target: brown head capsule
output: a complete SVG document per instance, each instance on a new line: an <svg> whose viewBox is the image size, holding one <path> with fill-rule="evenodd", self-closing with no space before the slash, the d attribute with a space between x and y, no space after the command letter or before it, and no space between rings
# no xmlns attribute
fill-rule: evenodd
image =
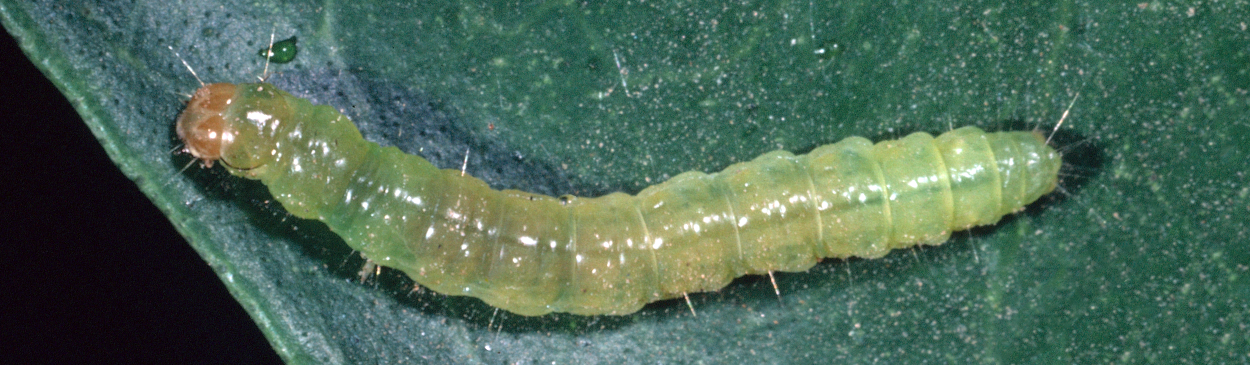
<svg viewBox="0 0 1250 365"><path fill-rule="evenodd" d="M234 141L235 132L226 121L223 114L227 108L233 101L237 88L235 84L221 83L214 83L202 87L196 91L185 110L178 118L176 124L176 133L185 145L185 150L190 153L196 158L204 161L205 165L211 167L216 160L221 159L223 151Z"/></svg>

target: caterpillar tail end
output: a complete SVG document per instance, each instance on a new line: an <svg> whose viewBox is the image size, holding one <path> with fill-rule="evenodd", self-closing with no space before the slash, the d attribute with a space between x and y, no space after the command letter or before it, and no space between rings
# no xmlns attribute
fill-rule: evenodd
<svg viewBox="0 0 1250 365"><path fill-rule="evenodd" d="M1045 136L1037 131L1030 132L998 132L999 148L1003 151L1010 149L1015 151L1010 153L996 152L999 157L1000 175L1002 176L1003 214L1018 211L1057 188L1058 172L1062 164L1062 156L1048 144Z"/></svg>
<svg viewBox="0 0 1250 365"><path fill-rule="evenodd" d="M1051 192L1057 187L1058 179L1058 173L1062 164L1062 155L1048 144L1049 139L1042 132L1034 130L1029 133L1034 143L1021 144L1026 156L1026 167L1029 171L1023 175L1028 177L1029 181L1027 190L1031 194L1025 194L1035 200Z"/></svg>

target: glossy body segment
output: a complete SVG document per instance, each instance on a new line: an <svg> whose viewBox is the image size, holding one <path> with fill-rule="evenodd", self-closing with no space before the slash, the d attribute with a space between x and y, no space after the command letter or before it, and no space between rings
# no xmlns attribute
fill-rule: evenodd
<svg viewBox="0 0 1250 365"><path fill-rule="evenodd" d="M783 151L771 152L718 173L686 172L633 196L617 193L595 198L551 197L511 190L497 191L458 170L440 170L422 158L365 141L349 120L328 106L314 106L266 84L240 84L234 89L213 85L229 102L212 102L210 92L198 92L179 123L179 132L210 129L194 125L197 118L224 125L220 134L230 141L199 141L189 134L183 137L196 157L219 155L232 174L261 180L293 215L323 221L352 247L379 264L402 270L416 281L440 293L475 296L492 305L526 316L562 311L579 314L629 314L650 302L695 292L717 290L741 275L807 270L823 257L881 257L894 248L943 243L953 231L993 223L1054 189L1061 157L1035 132L987 133L969 126L934 137L923 132L876 144L855 136L799 156ZM222 150L195 152L219 145Z"/></svg>

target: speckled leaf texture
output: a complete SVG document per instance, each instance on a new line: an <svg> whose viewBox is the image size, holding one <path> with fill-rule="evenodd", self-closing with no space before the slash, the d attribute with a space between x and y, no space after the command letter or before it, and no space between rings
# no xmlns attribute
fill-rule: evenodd
<svg viewBox="0 0 1250 365"><path fill-rule="evenodd" d="M279 355L289 363L725 363L1125 362L1200 363L1249 361L1250 190L1244 170L1250 155L1250 46L1245 2L1043 2L1028 6L995 2L613 2L460 3L456 2L114 2L4 0L3 26L74 105L120 169L137 182L250 312ZM259 184L231 178L219 169L178 172L191 158L174 154L173 120L197 84L174 50L207 82L251 82L266 68L258 54L273 34L279 40L298 35L300 51L291 63L269 66L269 81L300 97L335 107L358 123L366 139L426 157L441 168L463 168L495 188L597 197L617 190L631 193L689 170L712 172L779 148L801 153L854 135L890 140L917 131L939 133L969 124L991 130L1052 127L1069 109L1059 143L1066 156L1059 192L993 227L955 235L946 245L897 252L878 260L826 260L807 272L776 276L779 298L767 276L739 279L721 291L690 296L695 316L682 300L661 301L625 317L514 316L472 299L431 294L390 269L360 279L366 263L320 223L290 218Z"/></svg>

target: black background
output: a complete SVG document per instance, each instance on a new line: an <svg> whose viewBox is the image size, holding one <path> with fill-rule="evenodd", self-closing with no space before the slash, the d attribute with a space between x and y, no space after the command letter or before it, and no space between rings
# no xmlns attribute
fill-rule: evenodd
<svg viewBox="0 0 1250 365"><path fill-rule="evenodd" d="M112 162L69 103L22 53L11 36L0 31L0 86L5 94L0 99L0 119L5 130L0 135L0 153L3 163L3 242L0 246L3 332L0 359L7 363L232 363L281 363L257 327L227 292L225 286L176 231L165 217Z"/></svg>

